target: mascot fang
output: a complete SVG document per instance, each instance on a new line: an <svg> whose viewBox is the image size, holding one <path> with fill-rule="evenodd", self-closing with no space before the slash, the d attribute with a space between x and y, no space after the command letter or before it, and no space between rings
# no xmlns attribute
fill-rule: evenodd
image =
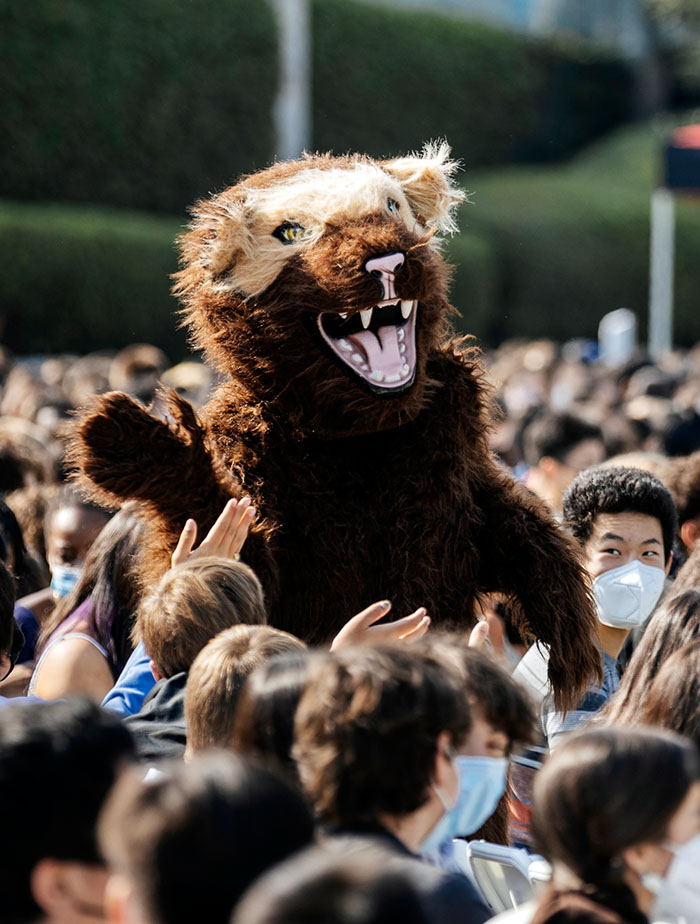
<svg viewBox="0 0 700 924"><path fill-rule="evenodd" d="M456 230L453 214L463 195L454 182L456 167L444 146L427 146L421 154L381 162L362 156L312 155L266 168L194 207L192 225L180 240L181 266L175 286L193 342L225 378L199 415L174 393L167 393L168 419L159 419L123 393L105 394L84 410L76 426L71 452L82 482L96 498L111 505L135 500L150 528L142 568L149 580L165 570L187 516L196 518L203 536L229 498L250 495L261 516L242 553L265 587L271 623L312 643L329 640L350 617L375 599L390 598L398 615L426 605L434 624L470 628L479 596L496 590L511 598L523 634L549 648L549 674L558 707L571 706L601 668L593 640L595 619L586 582L571 545L542 506L497 465L489 451L490 395L478 356L451 335L447 294L449 270L440 252L440 235Z"/></svg>

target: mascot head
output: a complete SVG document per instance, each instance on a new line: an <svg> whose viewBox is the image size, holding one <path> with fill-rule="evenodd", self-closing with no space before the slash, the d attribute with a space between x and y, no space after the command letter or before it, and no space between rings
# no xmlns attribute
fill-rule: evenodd
<svg viewBox="0 0 700 924"><path fill-rule="evenodd" d="M452 213L464 196L452 181L458 165L449 159L448 146L426 146L422 154L380 162L361 156L309 155L298 161L281 163L242 179L238 184L194 206L192 226L179 240L183 267L176 277L175 292L182 300L195 345L203 350L215 365L246 388L252 401L263 401L305 435L334 436L382 430L413 419L425 404L433 386L428 374L427 362L446 334L448 270L440 254L440 234L456 230Z"/></svg>

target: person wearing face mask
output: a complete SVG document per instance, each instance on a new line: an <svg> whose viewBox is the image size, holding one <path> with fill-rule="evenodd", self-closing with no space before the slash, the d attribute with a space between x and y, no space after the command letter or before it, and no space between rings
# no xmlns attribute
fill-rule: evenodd
<svg viewBox="0 0 700 924"><path fill-rule="evenodd" d="M528 650L513 674L539 705L542 740L540 745L516 760L512 775L514 798L511 805L513 841L520 845L530 846L530 807L533 778L544 754L558 746L564 736L600 710L619 688L618 656L631 630L646 623L660 598L671 563L677 519L671 495L662 483L648 472L639 469L599 466L580 473L567 489L563 502L564 524L579 546L582 564L588 574L598 616L597 640L602 662L602 681L594 682L575 709L563 714L554 707L549 687L547 651L536 645Z"/></svg>
<svg viewBox="0 0 700 924"><path fill-rule="evenodd" d="M545 763L534 788L534 831L537 845L553 867L551 888L541 897L530 924L645 924L649 921L696 923L700 918L700 764L693 744L671 732L642 728L613 727L576 732Z"/></svg>
<svg viewBox="0 0 700 924"><path fill-rule="evenodd" d="M56 609L75 587L83 571L85 559L93 543L111 516L109 512L85 500L70 486L63 486L50 502L45 517L44 532L47 560L51 576L49 586L29 593L20 589L16 610L16 618L31 646L23 654L21 661L33 665L36 641L40 631L52 617Z"/></svg>
<svg viewBox="0 0 700 924"><path fill-rule="evenodd" d="M130 632L139 596L139 588L133 577L133 569L142 541L143 525L126 505L104 528L91 547L78 583L59 603L43 625L37 643L37 660L29 686L29 693L45 699L56 699L72 694L86 695L99 702L111 687L132 651Z"/></svg>
<svg viewBox="0 0 700 924"><path fill-rule="evenodd" d="M459 790L455 807L445 814L428 836L422 847L422 854L443 869L457 870L453 855L455 838L485 837L489 841L507 844L506 811L501 811L499 803L506 789L510 753L516 745L527 745L533 738L536 721L531 703L518 684L491 657L479 650L465 646L458 637L438 637L423 642L439 656L453 661L462 674L462 683L469 701L472 721L471 728L454 759L459 775ZM491 819L488 829L477 834L483 827Z"/></svg>
<svg viewBox="0 0 700 924"><path fill-rule="evenodd" d="M296 714L294 756L303 786L328 837L362 841L389 852L392 865L409 873L436 924L480 924L492 915L466 877L437 869L418 857L443 815L460 806L460 756L473 725L462 673L454 661L420 641L412 645L381 645L349 648L314 657Z"/></svg>

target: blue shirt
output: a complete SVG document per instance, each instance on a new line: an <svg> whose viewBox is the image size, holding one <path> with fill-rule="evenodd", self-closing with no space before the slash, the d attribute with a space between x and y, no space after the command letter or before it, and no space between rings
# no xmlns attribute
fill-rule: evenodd
<svg viewBox="0 0 700 924"><path fill-rule="evenodd" d="M135 648L113 687L105 697L101 706L124 718L139 712L146 696L155 685L155 679L150 667L150 659L142 642Z"/></svg>

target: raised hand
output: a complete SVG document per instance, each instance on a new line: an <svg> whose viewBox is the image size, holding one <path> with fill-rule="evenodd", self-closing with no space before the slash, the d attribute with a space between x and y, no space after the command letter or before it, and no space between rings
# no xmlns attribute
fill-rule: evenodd
<svg viewBox="0 0 700 924"><path fill-rule="evenodd" d="M214 556L233 559L237 559L244 544L250 527L256 516L256 508L252 506L250 497L244 497L240 500L230 499L205 538L195 550L193 548L197 535L197 523L192 519L188 519L183 529L176 547L172 555L171 562L174 567L186 561L205 556Z"/></svg>
<svg viewBox="0 0 700 924"><path fill-rule="evenodd" d="M373 604L351 618L335 637L331 645L331 650L337 650L343 646L392 642L401 640L413 641L422 637L429 629L430 619L425 608L421 606L413 613L401 619L380 625L373 625L391 610L391 601L384 600Z"/></svg>
<svg viewBox="0 0 700 924"><path fill-rule="evenodd" d="M468 647L479 649L485 646L489 639L489 624L484 618L474 626L470 633L468 643Z"/></svg>

